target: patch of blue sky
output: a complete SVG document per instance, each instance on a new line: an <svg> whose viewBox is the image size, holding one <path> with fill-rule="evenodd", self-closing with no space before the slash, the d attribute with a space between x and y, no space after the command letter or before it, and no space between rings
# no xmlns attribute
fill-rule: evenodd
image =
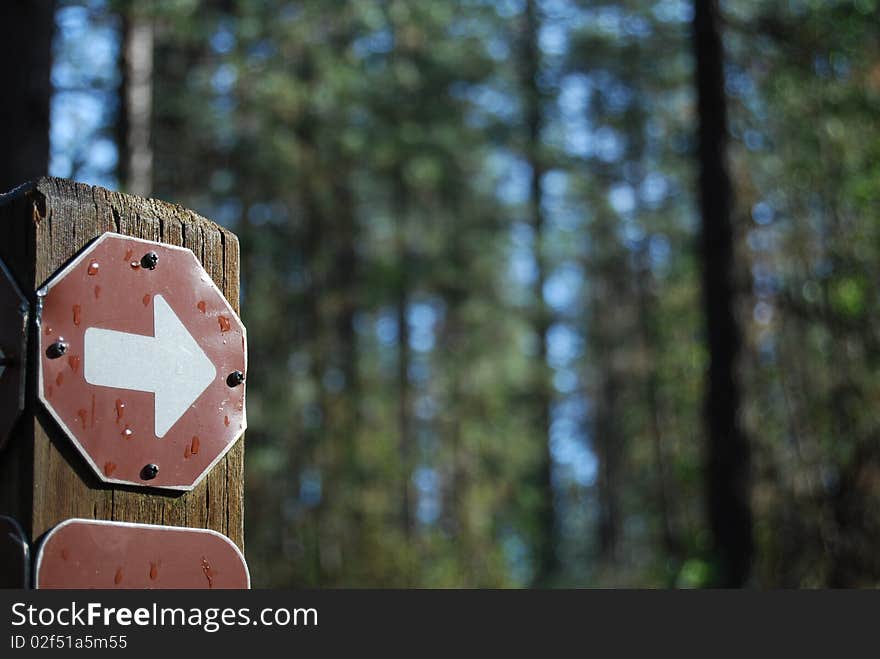
<svg viewBox="0 0 880 659"><path fill-rule="evenodd" d="M430 421L435 418L439 407L435 398L429 394L422 394L415 399L414 406L414 411L417 418L422 421Z"/></svg>
<svg viewBox="0 0 880 659"><path fill-rule="evenodd" d="M653 4L652 12L657 19L663 22L674 23L686 23L691 21L693 17L693 9L692 2L688 0L661 0Z"/></svg>
<svg viewBox="0 0 880 659"><path fill-rule="evenodd" d="M379 312L378 316L375 321L375 335L380 344L386 346L392 346L396 344L398 335L398 329L395 310L392 308L385 308Z"/></svg>
<svg viewBox="0 0 880 659"><path fill-rule="evenodd" d="M555 322L549 329L547 333L547 360L550 367L558 369L567 367L583 355L583 340L579 333L568 323Z"/></svg>
<svg viewBox="0 0 880 659"><path fill-rule="evenodd" d="M535 281L538 273L537 264L531 250L521 249L514 249L511 254L509 259L508 272L513 282L523 287L532 285Z"/></svg>
<svg viewBox="0 0 880 659"><path fill-rule="evenodd" d="M614 211L620 215L629 215L636 209L636 195L635 191L631 185L624 183L620 183L612 186L608 194L608 201Z"/></svg>
<svg viewBox="0 0 880 659"><path fill-rule="evenodd" d="M619 224L618 233L622 241L627 248L632 250L640 248L648 235L643 223L629 216L623 218Z"/></svg>
<svg viewBox="0 0 880 659"><path fill-rule="evenodd" d="M546 279L543 289L543 296L545 301L551 309L559 314L570 313L573 307L578 307L583 295L582 288L584 273L580 265L571 261L560 264L552 271Z"/></svg>
<svg viewBox="0 0 880 659"><path fill-rule="evenodd" d="M653 234L649 240L648 246L649 264L654 274L663 274L668 267L672 250L670 241L663 233Z"/></svg>
<svg viewBox="0 0 880 659"><path fill-rule="evenodd" d="M567 418L556 419L551 425L550 436L550 444L551 456L562 472L569 472L577 484L584 487L590 486L595 482L598 466L598 461L593 451L588 448L580 423L573 419Z"/></svg>
<svg viewBox="0 0 880 659"><path fill-rule="evenodd" d="M619 161L623 156L626 146L626 139L617 131L608 126L602 126L592 134L593 150L596 156L605 163L613 163Z"/></svg>
<svg viewBox="0 0 880 659"><path fill-rule="evenodd" d="M85 183L113 188L116 184L115 170L118 159L117 146L106 136L117 107L115 89L119 79L117 65L119 42L118 29L112 21L94 21L90 12L104 7L105 3L94 1L82 6L63 7L56 12L56 24L58 28L53 46L54 56L51 77L55 89L50 106L50 175L73 178Z"/></svg>
<svg viewBox="0 0 880 659"><path fill-rule="evenodd" d="M235 67L227 63L223 63L217 67L211 78L211 84L213 91L217 94L229 94L233 89L238 77Z"/></svg>
<svg viewBox="0 0 880 659"><path fill-rule="evenodd" d="M565 25L554 22L545 22L541 27L539 31L538 38L539 47L544 54L551 56L562 56L568 51L568 33Z"/></svg>
<svg viewBox="0 0 880 659"><path fill-rule="evenodd" d="M670 186L666 177L658 172L649 172L643 179L639 185L638 190L638 196L640 201L650 208L657 208L665 201L670 192Z"/></svg>
<svg viewBox="0 0 880 659"><path fill-rule="evenodd" d="M529 583L534 573L533 559L529 545L522 534L508 528L501 534L501 546L510 577L515 585L523 586Z"/></svg>
<svg viewBox="0 0 880 659"><path fill-rule="evenodd" d="M574 393L579 387L579 379L576 372L572 369L567 368L557 370L554 374L552 380L554 388L557 392L564 395Z"/></svg>
<svg viewBox="0 0 880 659"><path fill-rule="evenodd" d="M409 344L415 352L428 353L434 349L436 341L435 327L440 318L439 305L427 302L417 302L410 305L407 316L410 330Z"/></svg>
<svg viewBox="0 0 880 659"><path fill-rule="evenodd" d="M499 36L494 35L487 38L484 43L485 43L486 52L493 60L502 62L510 58L511 54L511 50L508 42Z"/></svg>
<svg viewBox="0 0 880 659"><path fill-rule="evenodd" d="M512 18L522 14L525 9L525 0L497 0L491 3L498 15L504 18Z"/></svg>
<svg viewBox="0 0 880 659"><path fill-rule="evenodd" d="M435 524L441 511L440 498L440 480L436 470L427 466L421 466L414 470L411 480L417 491L417 498L416 515L419 522L426 525Z"/></svg>
<svg viewBox="0 0 880 659"><path fill-rule="evenodd" d="M73 5L59 9L56 13L56 24L58 28L53 46L54 59L51 76L53 85L57 88L93 87L117 83L119 77L117 65L119 42L118 29L112 21L100 22L91 19L89 7ZM104 3L91 3L99 6Z"/></svg>
<svg viewBox="0 0 880 659"><path fill-rule="evenodd" d="M418 386L428 383L432 375L429 361L425 355L418 353L411 357L408 372L408 378L411 383Z"/></svg>
<svg viewBox="0 0 880 659"><path fill-rule="evenodd" d="M462 94L480 112L506 122L511 122L516 120L520 107L518 98L496 85L490 84L471 84L458 88L457 93Z"/></svg>
<svg viewBox="0 0 880 659"><path fill-rule="evenodd" d="M566 193L568 189L568 175L564 170L558 169L551 169L544 174L541 179L541 187L544 195L556 197L563 197Z"/></svg>
<svg viewBox="0 0 880 659"><path fill-rule="evenodd" d="M502 202L509 205L517 205L525 203L529 198L530 193L529 188L532 173L532 169L524 159L510 155L506 162L506 166L497 185L496 192Z"/></svg>
<svg viewBox="0 0 880 659"><path fill-rule="evenodd" d="M227 21L223 21L218 27L214 33L210 38L210 43L213 50L219 54L226 54L232 51L236 44L236 36L232 24Z"/></svg>
<svg viewBox="0 0 880 659"><path fill-rule="evenodd" d="M511 227L511 242L514 248L523 249L532 249L534 242L534 231L532 226L523 221L515 221Z"/></svg>
<svg viewBox="0 0 880 659"><path fill-rule="evenodd" d="M577 420L581 424L585 423L587 419L592 406L590 400L583 396L568 396L555 401L552 407L552 417L554 420L560 418L568 418Z"/></svg>
<svg viewBox="0 0 880 659"><path fill-rule="evenodd" d="M355 39L351 46L351 50L356 57L363 59L373 55L386 54L390 52L394 46L394 37L391 31L387 28L383 28L370 33Z"/></svg>
<svg viewBox="0 0 880 659"><path fill-rule="evenodd" d="M317 506L320 502L322 498L322 478L320 470L315 467L308 467L300 472L299 502L304 506L310 508Z"/></svg>
<svg viewBox="0 0 880 659"><path fill-rule="evenodd" d="M772 205L767 201L763 200L756 203L752 206L751 213L752 219L759 225L764 226L770 224L774 219L775 215L775 211Z"/></svg>

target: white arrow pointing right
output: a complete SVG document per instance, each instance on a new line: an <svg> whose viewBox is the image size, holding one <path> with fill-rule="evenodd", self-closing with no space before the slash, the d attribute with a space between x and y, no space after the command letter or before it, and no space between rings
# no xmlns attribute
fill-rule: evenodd
<svg viewBox="0 0 880 659"><path fill-rule="evenodd" d="M216 368L162 296L153 296L154 337L92 327L85 330L83 370L86 381L94 385L154 393L155 436L162 438L216 377Z"/></svg>

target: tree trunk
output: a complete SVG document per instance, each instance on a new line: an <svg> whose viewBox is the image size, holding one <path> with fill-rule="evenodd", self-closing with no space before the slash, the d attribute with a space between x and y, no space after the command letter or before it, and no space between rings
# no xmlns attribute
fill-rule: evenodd
<svg viewBox="0 0 880 659"><path fill-rule="evenodd" d="M597 558L604 568L612 566L619 561L622 525L621 494L622 463L625 456L626 433L622 426L621 393L625 389L626 375L621 372L621 338L627 330L627 309L624 302L631 297L626 285L628 276L626 257L618 243L615 233L616 218L599 209L592 226L591 241L594 247L588 268L591 294L588 334L591 342L591 366L595 374L593 439L598 465L598 475L596 484L598 517L596 531Z"/></svg>
<svg viewBox="0 0 880 659"><path fill-rule="evenodd" d="M478 562L472 554L471 531L467 514L467 497L468 479L462 420L467 414L463 384L469 357L470 342L466 340L463 310L471 280L464 245L467 240L466 230L462 218L468 217L467 210L457 196L451 203L452 213L449 219L449 233L446 258L456 276L443 286L443 298L447 308L443 331L441 336L442 348L440 355L448 374L448 407L446 416L445 433L449 450L449 471L443 505L446 532L456 540L460 563L466 575L471 575L470 568Z"/></svg>
<svg viewBox="0 0 880 659"><path fill-rule="evenodd" d="M151 194L153 158L151 142L153 57L153 26L151 18L139 15L137 8L130 8L122 14L122 41L120 50L122 79L120 86L120 109L117 122L119 149L119 186L129 193L144 196Z"/></svg>
<svg viewBox="0 0 880 659"><path fill-rule="evenodd" d="M50 0L8 0L0 4L0 64L4 86L4 95L0 108L0 194L24 182L47 174L49 166L49 129L51 82L51 47L54 28L55 1Z"/></svg>
<svg viewBox="0 0 880 659"><path fill-rule="evenodd" d="M535 304L533 328L539 344L533 395L535 410L536 429L542 445L535 471L534 483L539 491L540 501L537 512L537 539L535 584L546 584L559 568L556 552L558 531L555 511L552 478L552 462L549 443L552 396L547 363L547 339L550 323L549 310L544 300L543 291L546 275L546 266L544 254L544 226L545 222L541 181L546 168L540 153L544 118L543 101L537 80L541 67L538 37L540 22L536 1L530 0L526 3L524 30L522 40L522 91L525 98L526 146L526 159L530 167L530 191L529 218L533 231L536 272L533 295Z"/></svg>
<svg viewBox="0 0 880 659"><path fill-rule="evenodd" d="M351 164L342 159L332 188L333 204L333 218L338 236L333 255L333 270L329 287L333 302L334 347L333 351L334 363L343 375L343 387L334 391L332 402L334 411L329 419L328 436L337 441L341 454L335 454L332 472L327 476L343 486L328 491L328 499L332 498L334 520L340 530L343 555L341 579L349 581L352 577L352 558L361 552L364 542L365 512L362 497L366 481L360 448L361 428L361 380L359 366L360 356L355 322L360 296L359 257L357 247L360 235L356 214L356 202L352 188Z"/></svg>
<svg viewBox="0 0 880 659"><path fill-rule="evenodd" d="M398 269L395 295L398 356L397 362L398 406L399 457L401 466L400 518L402 530L407 537L411 536L413 528L413 508L411 480L412 472L412 429L410 409L411 405L411 390L409 378L410 358L408 314L410 299L409 279L411 267L407 231L408 227L407 216L407 193L403 180L403 171L395 173L394 208L396 225L395 248Z"/></svg>
<svg viewBox="0 0 880 659"><path fill-rule="evenodd" d="M649 428L656 472L656 483L654 492L661 530L661 542L668 558L678 558L682 546L673 525L671 506L672 500L667 474L668 470L664 437L661 419L662 412L660 399L661 383L658 373L657 348L661 341L657 327L655 297L650 287L652 279L646 245L640 249L636 276L638 312L638 319L643 347L645 351L648 371L645 377L644 392L648 415Z"/></svg>
<svg viewBox="0 0 880 659"><path fill-rule="evenodd" d="M619 552L621 524L621 513L618 494L620 475L621 434L619 429L620 419L618 413L619 383L612 360L603 358L602 378L596 402L597 416L595 427L595 443L599 465L598 482L598 559L604 564L613 566L619 559Z"/></svg>
<svg viewBox="0 0 880 659"><path fill-rule="evenodd" d="M735 258L734 233L732 222L732 191L726 160L727 124L724 90L723 57L717 0L696 1L693 28L699 125L699 192L701 215L700 255L702 260L702 290L709 358L708 384L705 401L705 420L707 435L707 506L718 570L718 585L732 587L743 585L748 580L753 554L752 521L749 493L749 444L739 418L740 388L736 372L741 346L741 332L735 314L734 272Z"/></svg>

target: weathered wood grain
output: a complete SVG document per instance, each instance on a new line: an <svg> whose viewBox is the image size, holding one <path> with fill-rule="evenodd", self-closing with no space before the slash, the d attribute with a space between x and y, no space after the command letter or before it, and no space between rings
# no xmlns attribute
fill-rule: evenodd
<svg viewBox="0 0 880 659"><path fill-rule="evenodd" d="M36 398L36 336L30 336L27 408L0 457L0 512L17 518L34 541L60 521L77 517L207 528L222 532L243 549L243 439L238 442L192 492L180 493L102 484ZM239 295L239 245L235 234L178 205L122 194L61 179L43 178L0 197L0 255L33 305L36 290L95 238L108 231L190 248L237 312Z"/></svg>

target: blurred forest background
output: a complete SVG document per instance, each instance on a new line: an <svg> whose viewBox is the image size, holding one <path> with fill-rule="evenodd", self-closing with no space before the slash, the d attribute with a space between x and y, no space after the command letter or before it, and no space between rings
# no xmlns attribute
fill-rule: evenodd
<svg viewBox="0 0 880 659"><path fill-rule="evenodd" d="M250 338L246 550L256 586L795 586L870 586L880 583L880 28L878 0L300 0L10 1L0 7L3 76L1 188L46 173L181 203L235 230L243 248L242 307Z"/></svg>

